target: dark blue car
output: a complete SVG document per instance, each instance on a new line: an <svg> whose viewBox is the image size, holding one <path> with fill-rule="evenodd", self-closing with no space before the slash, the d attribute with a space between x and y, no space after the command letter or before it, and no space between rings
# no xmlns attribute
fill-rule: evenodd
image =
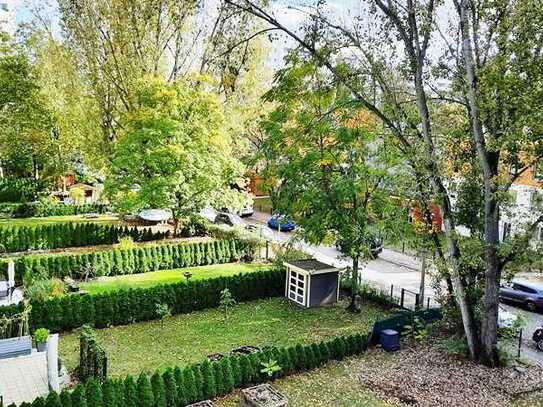
<svg viewBox="0 0 543 407"><path fill-rule="evenodd" d="M277 230L278 230L280 226L280 231L285 232L289 232L295 229L296 225L295 222L287 218L283 215L274 215L269 219L267 223L270 228Z"/></svg>

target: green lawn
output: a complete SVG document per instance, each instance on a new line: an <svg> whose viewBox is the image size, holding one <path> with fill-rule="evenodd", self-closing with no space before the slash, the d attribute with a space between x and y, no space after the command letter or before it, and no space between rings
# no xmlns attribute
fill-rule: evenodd
<svg viewBox="0 0 543 407"><path fill-rule="evenodd" d="M345 302L333 307L313 309L302 309L280 298L240 304L233 308L230 318L225 323L223 313L218 309L214 309L171 317L162 326L160 321L143 322L129 325L98 330L97 333L107 351L109 360L108 373L113 376L119 376L173 366L189 364L201 361L206 355L214 353L225 353L236 347L243 345L254 345L258 346L273 345L281 346L299 343L309 343L323 339L358 332L368 332L376 319L385 315L386 311L372 304L364 304L362 314L353 314L345 311ZM79 345L77 332L60 337L60 356L70 371L77 366Z"/></svg>
<svg viewBox="0 0 543 407"><path fill-rule="evenodd" d="M170 284L186 280L182 273L188 271L193 274L192 280L198 280L235 275L241 273L248 273L270 268L270 264L227 263L229 264L218 264L206 266L177 269L126 275L110 277L101 277L94 281L80 284L80 288L89 292L95 294L116 290L130 288L143 288L161 284Z"/></svg>
<svg viewBox="0 0 543 407"><path fill-rule="evenodd" d="M84 222L96 222L112 224L121 222L117 216L107 215L100 215L96 218L86 218L85 215L70 215L68 216L54 216L48 217L26 218L16 218L12 219L0 218L0 227L5 226L34 226L46 224L73 222L83 223Z"/></svg>
<svg viewBox="0 0 543 407"><path fill-rule="evenodd" d="M288 398L289 404L296 407L391 407L396 405L379 399L377 395L370 390L362 388L358 379L358 374L363 367L365 363L374 363L373 354L348 358L340 362L334 361L318 369L284 378L273 382L273 386ZM218 407L237 407L242 397L239 391L215 401Z"/></svg>

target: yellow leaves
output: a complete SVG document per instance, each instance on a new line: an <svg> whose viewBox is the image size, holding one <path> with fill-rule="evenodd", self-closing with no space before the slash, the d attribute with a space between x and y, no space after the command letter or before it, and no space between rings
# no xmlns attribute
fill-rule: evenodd
<svg viewBox="0 0 543 407"><path fill-rule="evenodd" d="M374 114L365 109L359 109L353 116L347 119L344 123L345 127L352 129L363 129L369 132L375 132L378 128L379 121Z"/></svg>

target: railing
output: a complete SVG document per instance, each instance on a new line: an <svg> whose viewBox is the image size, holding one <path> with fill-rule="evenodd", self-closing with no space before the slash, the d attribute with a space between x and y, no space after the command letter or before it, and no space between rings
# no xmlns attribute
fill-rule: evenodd
<svg viewBox="0 0 543 407"><path fill-rule="evenodd" d="M430 308L439 307L439 305L433 297L425 295L422 300L420 293L392 284L389 285L361 279L359 283L368 285L382 294L388 296L393 303L397 304L400 308L408 310L428 309Z"/></svg>

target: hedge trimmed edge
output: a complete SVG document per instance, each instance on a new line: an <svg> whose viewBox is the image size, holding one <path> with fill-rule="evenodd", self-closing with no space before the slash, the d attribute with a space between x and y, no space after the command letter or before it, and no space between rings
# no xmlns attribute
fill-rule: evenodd
<svg viewBox="0 0 543 407"><path fill-rule="evenodd" d="M60 332L80 327L87 324L99 328L110 326L129 324L134 322L158 319L156 308L157 303L169 305L173 314L182 314L204 309L218 307L220 299L220 292L228 287L236 301L243 302L281 296L284 290L284 272L276 270L264 270L255 272L225 277L160 285L148 288L126 289L93 295L81 295L73 294L49 300L31 302L30 327L31 331L43 327L53 332ZM22 311L22 305L16 306L0 307L0 317L13 315Z"/></svg>
<svg viewBox="0 0 543 407"><path fill-rule="evenodd" d="M77 279L82 275L87 265L93 265L97 276L109 276L140 273L186 267L225 263L254 258L257 245L250 241L239 239L193 242L170 243L146 245L130 249L111 249L80 253L64 253L45 255L41 254L20 256L15 259L16 280L22 282L23 277L29 274L61 278L69 277ZM0 263L0 276L7 274L7 260L3 259Z"/></svg>
<svg viewBox="0 0 543 407"><path fill-rule="evenodd" d="M282 370L274 374L274 378L285 376L319 367L332 360L341 360L345 357L363 353L367 348L367 336L360 334L335 337L331 340L308 344L299 344L289 347L271 347L264 351L242 356L227 356L217 362L204 361L200 363L181 367L170 368L165 371L156 371L151 375L142 372L137 378L130 375L123 379L107 379L103 382L92 380L78 386L71 392L65 389L59 394L52 392L45 399L40 397L29 403L23 403L19 407L91 407L183 407L191 403L225 395L237 388L242 388L267 381L269 377L261 372L263 362L267 362L271 359L277 361Z"/></svg>
<svg viewBox="0 0 543 407"><path fill-rule="evenodd" d="M50 249L65 247L78 247L90 245L110 244L117 243L122 236L131 236L134 241L149 241L162 239L170 235L166 232L152 232L150 228L142 229L112 225L99 224L94 222L78 223L60 223L44 224L33 226L0 226L0 245L5 252L18 252L27 250Z"/></svg>

